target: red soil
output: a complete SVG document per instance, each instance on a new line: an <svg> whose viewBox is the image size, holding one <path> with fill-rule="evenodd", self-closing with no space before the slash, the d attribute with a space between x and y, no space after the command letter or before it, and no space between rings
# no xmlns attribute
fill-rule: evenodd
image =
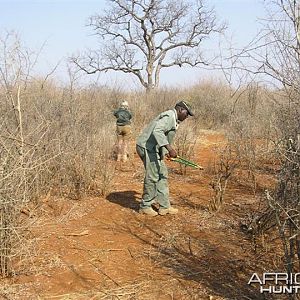
<svg viewBox="0 0 300 300"><path fill-rule="evenodd" d="M212 177L209 167L215 158L216 150L224 145L224 137L220 134L205 132L198 146L196 161L205 167L204 171L188 169L186 175L179 175L179 166L173 162L169 162L170 192L174 206L179 208L179 214L174 216L158 216L153 218L138 214L138 205L142 194L143 167L136 154L129 162L117 165L118 170L114 182L113 192L102 198L87 198L79 200L61 199L48 197L39 209L38 221L34 225L32 234L37 246L31 257L32 264L22 274L18 274L12 279L0 282L0 298L7 299L187 299L272 299L262 297L257 286L251 286L247 284L253 272L262 273L264 269L274 270L281 266L279 251L267 245L263 248L260 240L257 244L240 230L240 223L251 212L257 208L258 197L254 195L249 182L235 179L229 184L223 205L219 211L213 213L208 210L209 202L213 194L210 184ZM262 189L271 183L271 177L262 173L259 185Z"/></svg>

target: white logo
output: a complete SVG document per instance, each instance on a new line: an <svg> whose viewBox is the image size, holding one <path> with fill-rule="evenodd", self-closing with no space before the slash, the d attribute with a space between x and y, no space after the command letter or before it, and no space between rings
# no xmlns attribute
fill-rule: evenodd
<svg viewBox="0 0 300 300"><path fill-rule="evenodd" d="M300 292L300 273L263 273L261 278L257 273L253 273L249 281L248 280L248 285L255 284L253 283L259 284L260 288L260 293L285 294L294 294Z"/></svg>

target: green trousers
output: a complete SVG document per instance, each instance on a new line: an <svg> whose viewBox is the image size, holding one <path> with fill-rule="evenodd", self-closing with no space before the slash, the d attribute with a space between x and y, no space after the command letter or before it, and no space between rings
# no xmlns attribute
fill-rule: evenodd
<svg viewBox="0 0 300 300"><path fill-rule="evenodd" d="M169 196L168 179L168 171L164 161L160 159L158 153L148 151L144 148L137 145L136 148L138 154L142 160L145 168L145 173L142 200L140 206L142 208L152 207L150 205L156 201L159 204L161 208L169 208L170 206Z"/></svg>

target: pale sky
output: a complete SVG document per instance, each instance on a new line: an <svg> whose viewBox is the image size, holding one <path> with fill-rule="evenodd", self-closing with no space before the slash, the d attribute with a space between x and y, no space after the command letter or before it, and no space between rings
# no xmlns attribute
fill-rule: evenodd
<svg viewBox="0 0 300 300"><path fill-rule="evenodd" d="M13 30L18 33L22 42L31 50L36 51L45 43L43 50L40 56L37 72L46 74L55 66L58 61L62 61L55 75L59 78L64 76L65 68L65 59L78 51L82 51L86 48L95 48L96 42L95 37L91 36L91 28L85 26L87 20L90 15L100 12L106 4L106 0L0 0L0 35L3 35L4 30ZM264 15L263 0L205 0L209 5L214 7L219 18L227 22L228 26L228 33L233 39L237 46L242 46L248 43L258 30L258 18ZM161 73L161 85L172 85L177 84L184 85L198 81L210 76L213 77L214 73L209 73L198 70L173 68ZM105 84L114 80L123 79L114 74L108 75L99 75L100 80Z"/></svg>

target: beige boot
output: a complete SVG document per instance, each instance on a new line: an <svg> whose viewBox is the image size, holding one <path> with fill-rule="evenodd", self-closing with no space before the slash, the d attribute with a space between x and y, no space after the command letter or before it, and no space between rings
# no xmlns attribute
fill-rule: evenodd
<svg viewBox="0 0 300 300"><path fill-rule="evenodd" d="M121 154L117 154L117 159L118 163L120 160L121 162L122 156Z"/></svg>
<svg viewBox="0 0 300 300"><path fill-rule="evenodd" d="M178 209L171 206L168 208L160 208L158 212L160 216L161 215L164 216L164 215L169 214L173 215L178 213Z"/></svg>
<svg viewBox="0 0 300 300"><path fill-rule="evenodd" d="M141 208L139 209L139 213L144 214L151 216L156 216L159 214L150 207L146 207L148 208Z"/></svg>

